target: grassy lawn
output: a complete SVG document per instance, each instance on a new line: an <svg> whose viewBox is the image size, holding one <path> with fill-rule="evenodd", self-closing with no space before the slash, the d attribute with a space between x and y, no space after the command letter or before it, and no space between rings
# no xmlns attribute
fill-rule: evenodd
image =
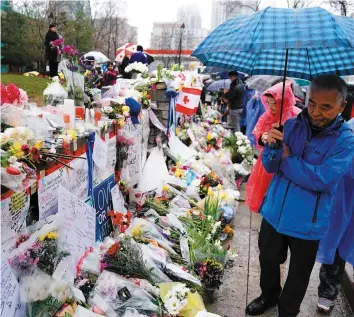
<svg viewBox="0 0 354 317"><path fill-rule="evenodd" d="M22 89L26 91L29 98L29 102L34 102L39 105L43 105L43 99L42 95L44 90L51 81L50 79L46 78L32 76L28 77L18 74L1 74L1 82L6 85L13 83Z"/></svg>

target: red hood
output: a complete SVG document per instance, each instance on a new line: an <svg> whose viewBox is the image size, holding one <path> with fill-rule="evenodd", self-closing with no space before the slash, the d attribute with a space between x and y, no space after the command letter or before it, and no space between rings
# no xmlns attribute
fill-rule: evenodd
<svg viewBox="0 0 354 317"><path fill-rule="evenodd" d="M274 117L274 122L279 121L280 109L281 105L282 95L283 83L281 82L264 91L261 97L262 102L265 107L266 111L270 117ZM282 123L283 123L289 118L288 113L289 109L291 111L296 102L293 92L291 87L292 81L286 81L285 88L283 108ZM276 116L272 114L266 101L267 101L265 94L271 94L276 101L277 105L277 111Z"/></svg>

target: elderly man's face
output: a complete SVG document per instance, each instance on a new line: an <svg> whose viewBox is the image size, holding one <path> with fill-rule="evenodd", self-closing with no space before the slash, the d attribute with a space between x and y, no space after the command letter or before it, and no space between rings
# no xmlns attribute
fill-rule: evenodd
<svg viewBox="0 0 354 317"><path fill-rule="evenodd" d="M321 127L325 126L334 120L337 116L340 113L344 110L346 103L343 99L342 95L336 90L327 90L319 88L311 87L310 94L308 104L308 111L312 125L317 127Z"/></svg>

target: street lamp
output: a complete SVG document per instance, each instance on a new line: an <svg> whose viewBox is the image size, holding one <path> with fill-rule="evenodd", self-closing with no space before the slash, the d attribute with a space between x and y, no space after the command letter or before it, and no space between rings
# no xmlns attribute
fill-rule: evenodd
<svg viewBox="0 0 354 317"><path fill-rule="evenodd" d="M179 48L179 53L178 64L181 65L181 58L182 44L182 40L183 32L185 28L185 24L183 23L180 27L180 33Z"/></svg>

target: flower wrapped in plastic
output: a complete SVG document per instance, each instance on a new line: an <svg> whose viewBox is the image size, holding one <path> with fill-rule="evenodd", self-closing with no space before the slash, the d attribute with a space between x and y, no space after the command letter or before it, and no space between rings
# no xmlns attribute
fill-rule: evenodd
<svg viewBox="0 0 354 317"><path fill-rule="evenodd" d="M58 82L53 82L52 84L51 82L43 92L43 96L45 105L58 106L56 105L64 104L64 99L68 99L68 94L67 92L62 85Z"/></svg>
<svg viewBox="0 0 354 317"><path fill-rule="evenodd" d="M164 303L164 305L170 315L174 316L189 317L194 317L201 311L205 311L205 307L202 299L200 295L196 292L193 293L185 284L179 283L164 283L160 285L160 297Z"/></svg>
<svg viewBox="0 0 354 317"><path fill-rule="evenodd" d="M158 300L148 292L137 285L133 282L114 273L106 271L103 271L97 281L91 297L89 300L89 304L99 307L108 316L122 316L128 307L136 309L139 313L148 315L159 312Z"/></svg>
<svg viewBox="0 0 354 317"><path fill-rule="evenodd" d="M38 270L34 270L31 275L25 276L20 279L20 298L22 303L26 303L26 317L44 317L53 316L65 302L73 297L72 295L70 286L64 282L54 280L47 274Z"/></svg>
<svg viewBox="0 0 354 317"><path fill-rule="evenodd" d="M50 231L39 236L38 240L31 238L21 244L10 254L9 263L17 276L25 276L32 275L33 271L39 269L50 276L52 276L59 263L66 257L70 255L68 252L62 250L58 241L59 236L55 231Z"/></svg>

